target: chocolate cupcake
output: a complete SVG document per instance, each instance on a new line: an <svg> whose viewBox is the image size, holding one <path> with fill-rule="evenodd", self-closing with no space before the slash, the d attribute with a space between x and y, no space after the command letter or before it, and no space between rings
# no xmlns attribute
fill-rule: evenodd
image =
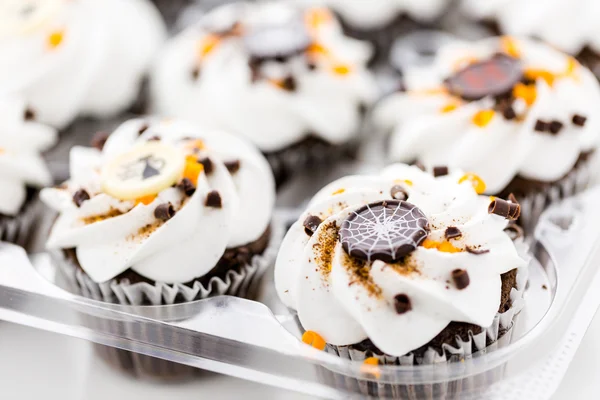
<svg viewBox="0 0 600 400"><path fill-rule="evenodd" d="M251 283L258 279L268 265L276 240L272 240L270 224L275 197L273 179L267 162L257 150L242 140L225 132L198 129L195 125L178 121L147 118L131 120L122 125L109 137L96 137L95 148L73 147L70 158L71 178L60 187L43 189L41 196L44 202L59 213L46 246L54 252L56 261L71 290L83 296L106 302L137 306L157 306L186 302L223 294L246 296ZM142 369L144 374L163 374L162 364L157 359L155 363L142 362L128 368Z"/></svg>
<svg viewBox="0 0 600 400"><path fill-rule="evenodd" d="M31 229L38 216L37 198L40 188L52 184L52 177L40 154L54 145L57 139L57 134L56 130L36 121L36 116L20 99L13 97L0 96L0 240L15 243L25 247L31 234Z"/></svg>
<svg viewBox="0 0 600 400"><path fill-rule="evenodd" d="M79 116L88 116L101 118L121 112L132 106L139 96L141 83L152 59L165 36L164 24L154 7L148 0L106 0L102 1L86 0L63 0L47 1L26 0L0 2L0 52L3 61L0 65L0 91L15 93L24 99L39 121L60 129L65 128Z"/></svg>
<svg viewBox="0 0 600 400"><path fill-rule="evenodd" d="M347 34L361 40L368 40L376 46L376 61L385 61L394 40L399 36L419 29L436 27L440 18L449 5L451 0L372 0L368 1L360 0L295 0L302 3L329 7L340 19Z"/></svg>
<svg viewBox="0 0 600 400"><path fill-rule="evenodd" d="M600 79L600 37L595 34L597 25L596 21L600 18L600 8L595 0L560 0L545 4L515 0L499 0L491 1L469 0L462 0L461 8L466 16L481 23L498 34L515 35L525 35L537 38L564 52L576 57L580 62L588 67Z"/></svg>
<svg viewBox="0 0 600 400"><path fill-rule="evenodd" d="M322 9L300 8L286 2L249 3L245 2L218 7L170 42L161 56L151 77L152 104L156 113L198 120L204 124L225 129L246 137L264 153L271 164L278 184L294 173L318 169L346 156L356 145L355 141L361 126L364 107L373 101L377 93L376 85L366 65L371 53L370 45L345 37L333 15Z"/></svg>
<svg viewBox="0 0 600 400"><path fill-rule="evenodd" d="M431 67L405 71L404 89L384 99L374 110L374 122L384 130L393 132L388 148L392 161L417 162L430 172L437 167L458 168L474 172L485 184L484 193L506 197L513 192L523 207L521 222L528 230L534 226L544 208L550 203L584 189L589 181L589 160L597 148L600 131L595 111L600 104L600 87L593 74L574 59L540 42L503 37L471 42L456 42L441 49Z"/></svg>
<svg viewBox="0 0 600 400"><path fill-rule="evenodd" d="M449 361L452 356L464 359L474 352L482 350L510 332L514 317L523 305L522 296L527 274L528 259L505 230L518 215L519 204L479 195L476 186L461 172L434 175L403 164L395 164L376 176L348 176L327 186L314 197L301 217L290 229L279 252L275 273L276 288L282 301L298 312L299 320L305 332L302 340L340 356L353 359L377 358L379 363L404 365L409 358L412 364Z"/></svg>

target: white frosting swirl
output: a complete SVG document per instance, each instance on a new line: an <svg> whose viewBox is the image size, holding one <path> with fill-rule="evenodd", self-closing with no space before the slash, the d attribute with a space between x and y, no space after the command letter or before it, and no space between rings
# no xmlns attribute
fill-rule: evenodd
<svg viewBox="0 0 600 400"><path fill-rule="evenodd" d="M350 25L356 28L363 29L375 29L387 25L400 15L405 14L418 21L427 22L431 21L440 16L449 4L450 0L371 0L367 1L363 0L293 0L307 4L318 5L323 5L332 9L338 14Z"/></svg>
<svg viewBox="0 0 600 400"><path fill-rule="evenodd" d="M26 199L27 187L38 188L52 184L52 177L40 154L54 145L57 139L57 132L52 128L28 118L25 103L19 99L0 96L0 214L12 216L17 215Z"/></svg>
<svg viewBox="0 0 600 400"><path fill-rule="evenodd" d="M376 85L366 66L372 51L370 45L345 37L338 23L331 14L321 9L302 9L285 3L267 2L262 4L240 3L220 7L202 18L198 25L185 31L169 43L154 69L151 82L154 110L160 114L176 116L224 128L245 136L265 152L277 151L296 143L311 133L333 144L345 143L357 132L361 122L360 105L372 102L377 93ZM289 52L281 60L265 59L254 70L248 65L253 58L248 45L249 36L275 27L277 31L271 31L261 40L254 40L255 51L271 52L283 47ZM286 90L283 86L286 78L293 81L294 89Z"/></svg>
<svg viewBox="0 0 600 400"><path fill-rule="evenodd" d="M141 81L155 53L165 37L165 27L157 11L148 0L3 0L0 4L0 92L15 93L22 97L35 112L40 121L62 129L79 115L88 115L102 117L124 110L134 102L138 95Z"/></svg>
<svg viewBox="0 0 600 400"><path fill-rule="evenodd" d="M242 140L225 132L200 129L195 125L179 121L150 119L135 119L122 124L109 138L102 151L92 148L74 147L71 152L70 166L71 177L64 188L49 188L42 191L42 199L61 214L54 226L47 244L48 248L75 248L80 265L95 282L103 282L113 278L129 268L151 280L167 283L184 283L204 275L214 267L226 249L250 243L260 238L269 225L275 198L274 181L267 162L257 150ZM104 192L102 168L128 152L133 151L153 137L160 137L160 144L175 146L182 158L189 154L189 145L193 138L201 139L204 144L194 159L208 157L212 162L212 171L205 170L198 177L195 193L187 198L179 188L168 186L157 194L156 198L147 205L113 197ZM176 213L171 219L161 223L153 214L157 206L169 202L174 206ZM208 193L217 190L222 200L222 208L209 207L206 203ZM83 188L92 197L77 207L73 200L74 193ZM239 169L229 172L225 163L239 160Z"/></svg>
<svg viewBox="0 0 600 400"><path fill-rule="evenodd" d="M457 42L443 48L431 67L407 70L405 77L407 91L393 94L383 100L374 110L374 121L382 128L393 131L390 147L392 160L404 162L421 161L429 169L435 166L451 166L476 173L486 182L488 194L500 193L518 174L524 178L545 182L553 182L562 178L572 169L581 154L596 149L600 140L600 119L596 111L600 106L600 86L591 72L570 57L542 43L508 38L493 38L475 42ZM495 108L494 100L488 97L478 101L466 102L443 89L445 79L470 62L486 59L508 47L518 52L523 71L534 73L541 71L546 78L540 77L527 92L535 94L529 107L525 99L517 96L512 107L518 115L515 119L507 119L496 110L489 121L476 124L478 112ZM546 122L557 121L563 124L558 134L535 131L537 120ZM586 116L585 126L579 126L572 122L573 115Z"/></svg>
<svg viewBox="0 0 600 400"><path fill-rule="evenodd" d="M484 327L491 325L500 305L501 297L501 274L528 264L519 255L512 241L504 231L507 221L500 216L488 213L489 198L477 195L470 182L457 183L463 174L457 171L438 179L414 167L397 164L385 169L380 176L348 176L328 185L315 196L302 216L292 227L285 238L278 256L275 272L275 281L278 294L285 304L297 310L303 329L314 331L332 345L352 345L368 338L385 353L394 356L401 356L424 345L441 332L451 321L471 323ZM457 252L443 252L434 247L422 245L408 255L402 264L388 264L378 260L367 266L368 278L357 279L355 267L331 229L333 223L339 228L344 220L362 205L391 199L390 190L395 185L402 185L408 194L408 202L417 206L427 217L431 230L427 239L433 243L444 243L446 227L456 226L463 235L450 241ZM452 282L451 273L456 269L466 270L471 283L461 291ZM402 293L409 297L413 309L401 315L394 307L394 297ZM310 215L319 216L323 221L312 236L307 235L302 222ZM468 247L490 251L483 254L474 254L464 250Z"/></svg>
<svg viewBox="0 0 600 400"><path fill-rule="evenodd" d="M585 46L589 46L594 50L600 53L600 28L597 23L600 16L600 3L596 0L530 0L526 1L514 0L463 0L462 7L467 15L480 20L484 19L496 21L504 34L536 37L564 51L574 55L578 54Z"/></svg>

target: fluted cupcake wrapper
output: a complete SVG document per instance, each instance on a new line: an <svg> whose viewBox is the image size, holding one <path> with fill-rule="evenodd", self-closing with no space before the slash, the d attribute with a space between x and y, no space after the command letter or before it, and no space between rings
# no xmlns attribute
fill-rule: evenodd
<svg viewBox="0 0 600 400"><path fill-rule="evenodd" d="M525 304L523 297L528 279L528 267L517 269L516 283L518 287L512 289L510 294L511 306L506 312L497 313L490 327L485 328L478 334L469 333L469 340L464 341L457 335L456 340L456 346L449 344L442 344L442 355L432 348L427 349L421 357L417 357L412 353L399 357L373 354L370 350L363 351L350 346L339 346L327 345L326 351L349 360L361 362L370 357L376 357L381 365L399 365L403 366L420 365L435 365L438 376L443 376L442 368L449 363L462 362L465 369L469 369L469 360L473 358L474 353L492 351L505 346L511 343L513 329L519 313L523 308ZM358 392L365 396L400 399L425 399L454 398L470 387L474 388L482 386L482 381L488 385L502 379L504 372L504 367L498 367L484 373L459 380L432 384L408 385L399 385L363 380L352 378L319 366L318 370L319 378L334 384L339 388L354 392ZM520 255L530 260L529 248L521 239L515 242Z"/></svg>
<svg viewBox="0 0 600 400"><path fill-rule="evenodd" d="M275 260L285 229L282 223L275 221L271 224L271 234L269 244L263 253L252 258L251 262L238 270L229 270L223 278L214 277L204 285L197 281L190 287L181 284L147 283L139 283L131 284L114 280L99 284L93 281L72 261L66 258L62 251L51 252L54 263L58 266L60 277L67 289L86 298L129 306L145 306L147 301L153 306L168 305L204 299L221 295L230 295L249 298L254 296L260 280L262 276ZM152 357L115 348L97 345L96 352L109 363L126 372L140 378L158 379L162 381L178 381L188 379L202 371L195 368ZM127 337L127 332L122 332L119 325L104 321L102 329ZM150 339L158 335L164 337L166 343L169 333L167 329L159 332L140 332ZM166 320L174 320L177 318L169 312L169 307L156 312ZM139 330L146 327L132 326L131 329L137 329L136 334L140 334ZM169 340L182 340L178 339L169 338Z"/></svg>
<svg viewBox="0 0 600 400"><path fill-rule="evenodd" d="M37 220L40 215L42 208L36 193L32 198L27 200L22 209L16 216L0 216L0 241L9 242L23 247L27 246Z"/></svg>

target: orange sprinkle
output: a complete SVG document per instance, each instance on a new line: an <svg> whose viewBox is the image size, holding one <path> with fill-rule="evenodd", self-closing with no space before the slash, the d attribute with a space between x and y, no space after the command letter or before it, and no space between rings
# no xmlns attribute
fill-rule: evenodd
<svg viewBox="0 0 600 400"><path fill-rule="evenodd" d="M429 239L425 239L422 244L424 248L429 249L436 249L441 252L454 253L461 252L462 250L456 247L451 243L447 240L440 242Z"/></svg>
<svg viewBox="0 0 600 400"><path fill-rule="evenodd" d="M215 49L218 44L219 44L220 40L219 36L215 35L207 35L201 39L199 44L198 51L200 58L202 58L206 56Z"/></svg>
<svg viewBox="0 0 600 400"><path fill-rule="evenodd" d="M457 109L458 107L459 106L455 103L448 103L440 109L440 112L443 113L448 113L453 111Z"/></svg>
<svg viewBox="0 0 600 400"><path fill-rule="evenodd" d="M525 85L521 83L517 83L513 89L513 97L523 99L528 106L530 106L535 102L537 95L535 86L531 85Z"/></svg>
<svg viewBox="0 0 600 400"><path fill-rule="evenodd" d="M58 47L62 42L64 38L64 31L62 30L58 30L53 32L48 36L48 46L52 49L54 49Z"/></svg>
<svg viewBox="0 0 600 400"><path fill-rule="evenodd" d="M314 29L318 29L322 26L330 22L334 18L329 10L325 8L320 7L318 8L312 8L308 10L305 14L305 23L309 28Z"/></svg>
<svg viewBox="0 0 600 400"><path fill-rule="evenodd" d="M489 109L487 110L482 110L476 113L473 117L472 122L477 126L482 128L486 126L490 123L493 118L495 113L494 110Z"/></svg>
<svg viewBox="0 0 600 400"><path fill-rule="evenodd" d="M337 190L332 193L332 195L337 195L345 192L345 189L343 188L341 188Z"/></svg>
<svg viewBox="0 0 600 400"><path fill-rule="evenodd" d="M325 55L329 54L329 50L325 47L318 43L314 42L308 47L307 52L315 54L320 54Z"/></svg>
<svg viewBox="0 0 600 400"><path fill-rule="evenodd" d="M326 346L326 343L324 339L317 333L313 331L306 331L302 336L302 342L311 346L319 350L324 350Z"/></svg>
<svg viewBox="0 0 600 400"><path fill-rule="evenodd" d="M504 52L510 56L512 57L519 58L521 53L518 47L517 41L513 38L509 36L503 36L501 39L501 46Z"/></svg>
<svg viewBox="0 0 600 400"><path fill-rule="evenodd" d="M524 72L525 77L529 79L535 80L540 79L544 79L549 86L553 86L556 75L551 72L546 70L536 69L529 69Z"/></svg>
<svg viewBox="0 0 600 400"><path fill-rule="evenodd" d="M379 363L379 360L375 357L368 357L363 361L363 365L361 367L361 372L368 374L371 374L378 378L382 375L378 367Z"/></svg>
<svg viewBox="0 0 600 400"><path fill-rule="evenodd" d="M203 140L199 139L197 139L192 141L191 141L186 144L186 148L187 148L192 151L197 151L205 149L205 145Z"/></svg>
<svg viewBox="0 0 600 400"><path fill-rule="evenodd" d="M332 68L334 73L340 75L346 75L350 73L351 72L351 68L350 67L346 65L340 64L341 65L336 65Z"/></svg>
<svg viewBox="0 0 600 400"><path fill-rule="evenodd" d="M157 195L153 194L152 195L148 195L140 197L135 200L135 204L136 206L141 203L142 204L146 205L150 204L156 199Z"/></svg>
<svg viewBox="0 0 600 400"><path fill-rule="evenodd" d="M199 163L196 157L192 156L187 156L183 176L183 178L189 178L192 183L196 184L200 174L204 169L203 164Z"/></svg>
<svg viewBox="0 0 600 400"><path fill-rule="evenodd" d="M485 182L477 175L472 173L468 173L464 175L464 176L460 178L458 182L459 184L465 182L465 181L469 181L472 185L477 194L481 194L485 192L486 186Z"/></svg>

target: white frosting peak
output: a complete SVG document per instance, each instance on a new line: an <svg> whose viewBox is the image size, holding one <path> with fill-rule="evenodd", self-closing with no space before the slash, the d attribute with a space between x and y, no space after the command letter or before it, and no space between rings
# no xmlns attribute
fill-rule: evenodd
<svg viewBox="0 0 600 400"><path fill-rule="evenodd" d="M285 2L268 2L260 4L240 3L220 7L203 17L196 26L189 28L170 42L161 56L152 75L152 94L154 110L162 115L177 116L230 130L246 137L264 152L276 151L301 141L311 133L333 144L345 143L357 132L361 121L359 106L373 102L377 93L376 85L366 66L372 52L370 45L345 37L338 23L329 12L319 9L302 9Z"/></svg>
<svg viewBox="0 0 600 400"><path fill-rule="evenodd" d="M40 188L52 184L52 177L40 154L54 145L57 139L57 133L54 129L28 118L25 103L16 98L0 97L0 214L14 216L19 212L26 198L26 187Z"/></svg>
<svg viewBox="0 0 600 400"><path fill-rule="evenodd" d="M105 116L119 112L130 106L137 98L141 81L155 53L166 35L164 25L157 11L148 0L3 0L0 4L0 93L11 93L21 96L35 112L40 121L62 129L79 115Z"/></svg>
<svg viewBox="0 0 600 400"><path fill-rule="evenodd" d="M527 265L504 230L508 222L500 216L488 213L489 197L477 195L470 182L459 183L463 174L458 171L436 178L414 167L396 163L377 176L350 176L329 184L315 196L302 216L290 229L282 244L275 269L275 283L279 296L285 304L297 310L304 329L314 331L332 345L351 345L368 338L387 355L401 356L424 345L437 335L452 321L472 323L484 327L491 325L500 305L502 285L501 274ZM428 246L420 245L399 264L389 264L379 260L370 263L357 261L343 249L338 234L343 221L364 205L392 199L391 188L400 184L408 194L407 202L418 206L429 222ZM453 282L452 272L458 268L467 271L471 283L460 291ZM402 314L395 308L395 297L400 294L408 296L412 309ZM308 216L318 216L322 221L312 236L307 234L303 225ZM445 239L445 230L451 226L459 229L462 235L454 239ZM443 252L429 243L449 242L456 252ZM476 254L466 251L466 247L489 252Z"/></svg>
<svg viewBox="0 0 600 400"><path fill-rule="evenodd" d="M500 193L515 176L546 182L558 181L571 170L582 153L594 150L599 144L600 119L595 111L600 105L600 86L591 72L570 57L544 44L528 40L493 38L472 43L456 42L442 49L431 67L407 70L405 76L407 91L393 94L383 100L375 109L374 120L382 128L393 131L390 146L392 160L406 162L420 161L429 169L438 166L452 166L476 173L486 182L488 194ZM508 42L519 52L519 64L524 73L538 73L534 84L527 86L519 84L523 93L513 92L512 108L517 118L507 119L491 97L469 102L445 90L444 80L471 63L488 60L496 53L506 49ZM558 133L536 131L538 121L562 124ZM572 118L577 115L587 118L583 127L575 124Z"/></svg>
<svg viewBox="0 0 600 400"><path fill-rule="evenodd" d="M75 248L80 265L95 282L102 282L112 279L129 268L151 280L168 283L184 283L202 276L214 268L226 249L250 243L260 238L269 225L275 198L274 181L267 162L257 150L242 140L225 132L200 129L195 125L173 120L135 119L122 124L109 138L102 151L88 148L74 147L71 153L71 179L62 187L42 190L42 200L60 213L47 244L49 248ZM111 184L107 166L120 160L119 155L160 150L161 146L177 149L181 158L191 157L193 166L199 168L195 160L210 160L198 175L195 192L188 198L180 188L173 187L170 181L163 182L163 189L145 201L123 200L108 195L101 189ZM172 163L170 150L165 153L155 153L143 170L144 177L149 166L162 170L156 179L163 179L162 173ZM155 212L158 205L169 203L174 207L175 215L164 222L156 217ZM122 179L141 173L136 164L128 161L125 168L113 176ZM72 198L82 188L89 194L90 199L76 206ZM208 205L208 195L214 191L218 192L222 203L217 207ZM141 190L141 185L132 183L132 190ZM150 168L148 177L158 173ZM189 177L187 166L183 176ZM240 168L231 167L232 163Z"/></svg>

